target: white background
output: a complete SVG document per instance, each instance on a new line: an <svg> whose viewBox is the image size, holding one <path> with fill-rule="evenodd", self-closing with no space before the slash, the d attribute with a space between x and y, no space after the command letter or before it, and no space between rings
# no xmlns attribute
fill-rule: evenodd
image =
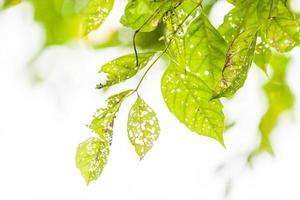
<svg viewBox="0 0 300 200"><path fill-rule="evenodd" d="M264 155L257 159L252 169L244 166L244 156L255 146L258 133L258 123L266 108L266 100L259 88L267 79L264 74L253 66L245 86L233 100L224 102L228 122L237 121L236 125L225 134L226 150L211 139L192 133L175 119L166 108L160 93L160 79L166 64L160 61L142 84L141 95L157 113L161 126L161 135L155 146L146 156L144 160L140 162L127 138L126 128L127 112L134 100L132 97L122 106L115 125L113 143L109 161L100 179L87 186L76 168L74 158L77 144L93 135L85 125L89 123L96 108L104 105L105 98L114 93L134 86L139 77L127 81L125 85L118 85L108 92L95 91L95 86L99 81L98 70L103 63L132 50L114 48L95 51L82 42L75 41L65 46L50 47L28 68L29 61L40 49L44 40L43 29L33 21L32 10L30 4L24 4L0 13L0 200L21 200L60 199L67 200L126 199L137 200L141 199L176 200L186 199L193 200L199 199L212 200L223 199L224 189L229 177L233 177L232 191L229 200L300 200L300 129L299 116L300 112L299 101L296 102L294 111L287 113L281 120L272 138L275 148L276 158ZM293 51L293 61L290 66L288 77L289 82L298 100L300 95L300 49ZM119 25L118 20L123 9L124 2L120 0L116 4L115 9L100 31L94 34L93 37L105 38L104 32ZM221 23L223 14L230 9L230 5L222 1L214 9L212 22L216 25ZM40 73L45 80L41 83L33 83L29 72L33 69ZM225 162L227 167L221 172L216 173L216 167Z"/></svg>

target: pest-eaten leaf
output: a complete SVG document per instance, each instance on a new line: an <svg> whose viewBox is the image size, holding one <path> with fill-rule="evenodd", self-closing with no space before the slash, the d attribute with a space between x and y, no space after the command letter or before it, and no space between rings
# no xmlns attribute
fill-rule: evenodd
<svg viewBox="0 0 300 200"><path fill-rule="evenodd" d="M98 84L97 87L99 89L111 86L115 84L119 83L132 77L137 74L137 72L146 66L151 59L151 58L156 54L151 52L149 53L141 53L137 54L139 62L137 66L136 61L136 56L135 54L131 54L123 56L111 61L108 63L102 66L100 71L98 72L101 73L105 73L106 75L106 82L102 84L102 83Z"/></svg>
<svg viewBox="0 0 300 200"><path fill-rule="evenodd" d="M114 4L114 0L89 0L87 7L83 10L83 22L82 20L83 28L83 35L85 35L89 33L94 30L98 29L102 24L109 14L112 9Z"/></svg>
<svg viewBox="0 0 300 200"><path fill-rule="evenodd" d="M131 28L134 30L138 30L141 32L149 32L153 31L157 27L165 13L170 9L172 5L172 1L160 0L155 1L143 0L129 0L127 4L123 15L120 21L124 26Z"/></svg>
<svg viewBox="0 0 300 200"><path fill-rule="evenodd" d="M265 40L269 45L270 46L276 49L277 51L282 53L287 52L291 50L296 46L300 45L300 21L292 19L279 18L275 17L273 18L272 18L270 22L265 25L262 30L263 30L263 36Z"/></svg>
<svg viewBox="0 0 300 200"><path fill-rule="evenodd" d="M107 143L102 141L98 138L91 138L78 145L76 156L76 165L80 171L87 184L88 184L92 181L96 180L101 174L107 162L107 158L109 154L110 151L109 146Z"/></svg>
<svg viewBox="0 0 300 200"><path fill-rule="evenodd" d="M139 97L138 98L132 107L129 112L128 119L127 127L128 133L128 137L131 143L134 147L136 152L141 160L145 156L148 151L153 147L154 143L158 138L160 133L160 129L158 120L154 111L148 106L144 100Z"/></svg>
<svg viewBox="0 0 300 200"><path fill-rule="evenodd" d="M243 86L245 81L247 77L248 71L252 63L253 58L256 45L257 33L257 29L249 29L237 36L230 46L227 53L225 63L222 74L222 78L220 82L216 89L216 93L213 98L230 97L234 95L237 91L239 89Z"/></svg>
<svg viewBox="0 0 300 200"><path fill-rule="evenodd" d="M211 100L213 93L213 89L222 76L222 68L225 58L227 44L220 35L209 22L204 15L201 15L193 21L183 36L173 40L171 44L169 53L172 57L172 62L163 76L161 84L162 93L165 101L169 109L176 117L180 121L184 124L191 130L196 132L201 135L207 136L215 139L224 145L223 137L224 127L224 117L222 109L223 107L219 100Z"/></svg>
<svg viewBox="0 0 300 200"><path fill-rule="evenodd" d="M129 95L132 90L128 90L112 96L108 98L107 103L107 107L98 109L89 127L92 131L99 135L101 141L106 142L110 145L112 143L113 131L114 119L115 121L116 113L118 112L121 105L124 99Z"/></svg>
<svg viewBox="0 0 300 200"><path fill-rule="evenodd" d="M220 26L218 29L219 30L221 34L228 43L232 43L233 40L240 34L246 30L254 27L257 26L258 21L257 16L257 4L258 0L241 0L243 1L237 0L239 1L235 1L235 7L224 17L224 21Z"/></svg>

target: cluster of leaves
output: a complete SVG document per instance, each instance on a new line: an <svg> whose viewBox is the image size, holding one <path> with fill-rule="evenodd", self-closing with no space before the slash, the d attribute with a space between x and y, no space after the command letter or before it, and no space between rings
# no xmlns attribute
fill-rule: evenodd
<svg viewBox="0 0 300 200"><path fill-rule="evenodd" d="M99 72L106 75L106 81L98 84L97 89L107 88L113 85L118 84L134 76L140 71L145 70L136 88L121 92L108 98L106 107L97 110L89 127L98 136L87 140L78 146L76 157L76 163L87 183L96 180L100 175L106 163L112 142L114 121L118 111L124 100L131 95L137 95L137 100L129 111L128 120L128 137L138 155L142 159L151 148L159 136L160 128L155 113L139 95L139 89L145 77L159 59L166 55L169 62L161 81L161 91L167 106L177 119L192 131L204 136L211 137L224 146L223 134L225 130L223 107L221 98L232 98L244 84L249 70L253 62L267 74L271 74L269 82L263 87L268 99L269 108L260 123L261 141L258 147L250 154L249 158L262 152L273 153L270 136L281 114L292 107L294 102L294 97L286 82L285 78L289 59L283 55L300 45L300 23L299 16L292 11L288 0L228 0L234 7L225 15L223 23L217 28L212 25L208 18L211 9L218 0L128 0L124 13L120 21L123 26L133 30L133 53L119 57L102 66ZM114 6L114 0L27 0L33 3L36 20L42 23L45 28L46 36L46 45L62 44L73 38L86 35L99 28ZM116 39L122 31L117 31L112 34L107 44L101 46L108 46L121 44ZM22 0L4 0L4 7L8 7ZM139 53L139 46L145 51Z"/></svg>
<svg viewBox="0 0 300 200"><path fill-rule="evenodd" d="M106 74L106 82L98 84L97 89L106 88L131 78L139 71L147 67L136 88L128 91L122 92L109 98L107 107L98 111L90 125L91 130L99 135L99 143L106 143L105 148L111 144L115 115L124 99L133 94L137 93L138 99L129 112L128 121L128 136L138 155L143 158L159 137L159 128L158 121L153 110L142 100L138 93L139 88L144 78L157 61L164 55L168 56L169 64L161 80L161 91L167 106L177 119L192 131L204 136L212 137L224 146L223 134L225 127L224 121L223 106L220 97L231 98L244 84L253 61L267 74L270 65L272 70L272 75L269 81L264 87L269 103L269 109L263 117L260 125L261 139L259 147L254 150L255 154L265 151L272 152L272 147L270 141L270 135L280 115L293 106L293 96L285 80L288 59L280 54L288 52L300 44L300 23L298 18L291 10L287 1L281 0L242 0L230 1L235 7L224 17L224 21L218 29L212 25L207 16L214 1L209 2L176 0L129 0L120 21L124 26L135 30L133 41L134 53L117 58L102 66L100 72ZM82 146L90 145L91 138L79 146L77 154L77 164L88 183L98 177L86 175L90 173L100 175L105 164L101 158L107 157L108 150L102 154L82 154ZM164 41L165 45L158 52L150 49L142 53L138 52L136 44L136 36L141 33L152 33L159 27L164 28L163 35L159 39ZM82 167L81 158L93 161ZM98 168L92 167L98 160Z"/></svg>

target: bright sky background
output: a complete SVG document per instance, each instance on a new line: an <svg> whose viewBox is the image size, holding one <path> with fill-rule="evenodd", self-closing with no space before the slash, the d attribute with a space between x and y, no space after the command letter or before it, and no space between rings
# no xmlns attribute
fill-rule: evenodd
<svg viewBox="0 0 300 200"><path fill-rule="evenodd" d="M226 150L211 139L192 133L175 119L167 109L160 93L160 79L166 64L162 62L158 63L142 85L141 95L157 113L161 127L161 135L155 146L140 163L128 139L126 129L127 113L135 98L130 98L122 107L118 115L114 131L114 139L108 163L100 179L87 186L76 167L74 159L77 144L93 135L86 126L97 107L104 105L104 101L109 95L136 84L138 78L134 78L123 85L119 85L106 93L95 90L95 86L99 80L98 71L100 66L111 59L121 55L132 49L107 49L95 51L82 42L73 42L65 46L53 47L45 51L37 61L30 68L26 65L42 46L43 34L41 27L33 21L32 10L28 3L0 13L0 199L7 200L61 200L113 200L117 199L146 200L184 200L218 200L223 199L224 187L229 177L234 177L232 191L229 200L300 200L300 122L300 112L299 101L297 101L293 112L287 113L274 133L273 142L275 146L276 158L265 155L259 158L252 169L244 167L243 156L248 153L255 144L258 133L257 127L260 119L265 110L265 98L259 88L267 79L262 72L253 66L245 86L233 100L225 102L225 112L230 122L237 121L237 125L225 134ZM293 58L288 75L289 82L297 98L300 98L300 51L298 47L293 53ZM113 27L119 26L118 20L125 4L119 0L113 12L102 29L93 35L102 38L104 32ZM222 1L214 8L212 22L216 25L222 21L222 14L230 8L229 4ZM30 78L29 69L35 69L44 77L44 82L34 85ZM220 173L215 173L217 166L225 162L228 167Z"/></svg>

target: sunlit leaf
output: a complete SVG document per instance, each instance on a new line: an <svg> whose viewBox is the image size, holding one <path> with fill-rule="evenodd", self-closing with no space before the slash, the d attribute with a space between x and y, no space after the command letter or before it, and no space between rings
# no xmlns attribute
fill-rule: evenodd
<svg viewBox="0 0 300 200"><path fill-rule="evenodd" d="M4 0L2 7L5 8L16 5L22 2L22 0Z"/></svg>
<svg viewBox="0 0 300 200"><path fill-rule="evenodd" d="M270 50L265 42L262 42L258 44L257 45L255 53L254 61L256 65L260 68L267 74L268 74L267 69L272 53L272 51Z"/></svg>
<svg viewBox="0 0 300 200"><path fill-rule="evenodd" d="M274 48L279 52L287 52L291 50L296 46L300 45L300 21L292 19L279 18L275 17L273 18L272 18L270 22L265 25L263 29L263 36L270 46Z"/></svg>
<svg viewBox="0 0 300 200"><path fill-rule="evenodd" d="M110 151L108 144L104 142L97 138L91 138L78 145L76 156L76 164L85 180L88 185L91 181L92 181L96 180L101 174L105 165L107 162L107 158Z"/></svg>
<svg viewBox="0 0 300 200"><path fill-rule="evenodd" d="M170 111L183 123L190 129L201 135L208 136L215 139L223 145L224 117L222 110L222 105L219 100L210 100L213 94L213 89L218 83L222 76L222 68L226 54L227 44L216 30L204 15L201 15L191 23L185 34L178 39L174 39L170 47L170 54L172 57L172 62L166 71L162 79L161 87L163 96Z"/></svg>
<svg viewBox="0 0 300 200"><path fill-rule="evenodd" d="M128 132L128 136L131 143L134 147L136 152L139 156L142 159L146 154L153 146L155 141L158 139L160 131L158 120L154 111L139 97L138 98L132 107L129 112L127 128Z"/></svg>
<svg viewBox="0 0 300 200"><path fill-rule="evenodd" d="M111 144L113 135L113 126L117 111L118 112L121 105L123 101L128 95L131 91L132 90L128 90L112 96L108 98L107 103L107 107L98 109L94 116L94 118L89 126L90 129L94 132L100 136L101 141L108 142L106 143Z"/></svg>
<svg viewBox="0 0 300 200"><path fill-rule="evenodd" d="M112 9L114 4L114 0L89 0L89 2L87 6L83 11L82 16L83 14L83 34L85 35L94 30L98 29L102 24L109 14Z"/></svg>
<svg viewBox="0 0 300 200"><path fill-rule="evenodd" d="M129 0L124 12L124 14L121 19L121 23L125 26L142 32L148 32L152 31L157 27L163 16L168 10L172 4L172 2L170 1L164 1L158 0L160 1L138 0Z"/></svg>
<svg viewBox="0 0 300 200"><path fill-rule="evenodd" d="M248 71L252 63L253 58L256 45L257 33L257 29L249 29L237 36L229 48L226 57L226 61L223 69L222 78L216 90L216 95L215 93L214 98L225 97L230 97L234 95L238 89L239 89L243 86L245 81L247 77Z"/></svg>
<svg viewBox="0 0 300 200"><path fill-rule="evenodd" d="M258 21L257 16L257 4L258 0L245 0L241 1L234 1L235 3L235 7L224 17L224 21L220 26L218 29L219 30L221 34L228 43L230 43L240 34L246 30L250 29L257 26Z"/></svg>
<svg viewBox="0 0 300 200"><path fill-rule="evenodd" d="M135 54L131 54L120 57L102 66L100 72L98 73L105 73L106 75L106 81L104 84L100 84L96 87L99 89L106 87L108 87L128 79L134 76L140 70L146 66L149 61L154 55L155 53L149 52L151 53L139 53L138 56L139 63L136 66L136 56Z"/></svg>

